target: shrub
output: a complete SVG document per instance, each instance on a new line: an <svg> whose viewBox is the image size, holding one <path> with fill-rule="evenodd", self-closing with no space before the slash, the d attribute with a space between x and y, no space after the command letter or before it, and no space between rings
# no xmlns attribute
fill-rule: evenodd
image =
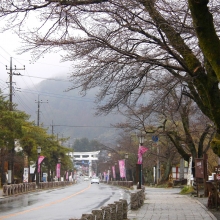
<svg viewBox="0 0 220 220"><path fill-rule="evenodd" d="M194 190L192 186L184 186L181 191L180 194L188 194L193 192Z"/></svg>

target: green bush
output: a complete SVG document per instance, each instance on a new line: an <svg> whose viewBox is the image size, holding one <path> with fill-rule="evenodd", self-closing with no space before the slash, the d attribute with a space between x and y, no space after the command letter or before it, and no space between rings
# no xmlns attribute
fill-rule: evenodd
<svg viewBox="0 0 220 220"><path fill-rule="evenodd" d="M184 186L181 191L180 194L188 194L193 192L194 190L192 186Z"/></svg>

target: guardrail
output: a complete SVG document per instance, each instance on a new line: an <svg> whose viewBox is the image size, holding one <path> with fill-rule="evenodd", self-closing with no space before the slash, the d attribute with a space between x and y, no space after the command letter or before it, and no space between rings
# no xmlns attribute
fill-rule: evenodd
<svg viewBox="0 0 220 220"><path fill-rule="evenodd" d="M73 182L69 181L60 181L58 182L40 182L38 186L38 188L35 182L27 183L12 184L8 185L3 185L3 195L6 196L19 194L26 193L32 191L34 191L38 189L47 189L59 187L75 184Z"/></svg>

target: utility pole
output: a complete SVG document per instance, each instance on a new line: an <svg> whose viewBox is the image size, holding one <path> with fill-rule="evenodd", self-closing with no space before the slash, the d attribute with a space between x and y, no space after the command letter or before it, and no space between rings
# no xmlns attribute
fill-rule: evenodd
<svg viewBox="0 0 220 220"><path fill-rule="evenodd" d="M36 176L36 184L39 184L39 181L41 181L41 174L38 173L38 160L40 153L41 149L39 148L38 156L36 162L35 172ZM44 102L41 100L39 100L39 95L38 93L38 98L37 102L35 99L35 103L38 103L37 118L37 125L39 128L40 120L40 103L48 103L48 99L46 102Z"/></svg>
<svg viewBox="0 0 220 220"><path fill-rule="evenodd" d="M22 75L19 73L13 73L14 69L15 71L20 70L25 70L25 66L22 68L17 68L15 64L14 68L13 70L12 63L12 56L10 59L10 66L8 69L6 64L6 70L10 70L9 74L8 72L10 78L9 85L9 95L10 107L10 111L13 111L13 107L12 102L13 104L12 100L13 92L13 85L12 76L15 75Z"/></svg>
<svg viewBox="0 0 220 220"><path fill-rule="evenodd" d="M52 119L52 136L54 134L54 130L53 121Z"/></svg>
<svg viewBox="0 0 220 220"><path fill-rule="evenodd" d="M46 102L44 102L41 100L39 100L39 94L38 97L38 101L35 100L35 103L38 103L37 118L37 126L39 126L40 122L40 103L48 103L48 99Z"/></svg>
<svg viewBox="0 0 220 220"><path fill-rule="evenodd" d="M17 68L15 64L14 68L12 66L12 56L10 59L10 65L9 69L7 68L7 64L6 66L6 70L10 70L9 71L9 79L10 77L9 86L9 99L10 105L9 107L10 111L13 111L13 103L12 99L13 93L13 81L12 79L13 75L22 75L19 73L13 73L14 69L16 71L19 70L25 70L25 66L22 68ZM14 140L10 140L9 143L10 153L11 151L10 159L8 165L8 184L9 184L13 183L14 179L14 146Z"/></svg>

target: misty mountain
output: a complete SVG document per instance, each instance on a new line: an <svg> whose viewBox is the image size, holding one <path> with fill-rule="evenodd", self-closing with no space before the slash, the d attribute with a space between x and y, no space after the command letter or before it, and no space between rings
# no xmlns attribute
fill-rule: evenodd
<svg viewBox="0 0 220 220"><path fill-rule="evenodd" d="M30 120L35 122L36 126L38 123L38 117L40 126L48 128L48 132L58 136L59 137L71 137L67 144L69 146L75 141L73 140L85 137L89 139L95 139L106 142L113 142L116 138L119 131L110 125L120 122L124 119L122 115L112 114L105 116L95 116L95 95L97 90L92 90L84 97L80 97L79 90L67 91L71 83L61 79L55 80L45 80L38 84L32 88L21 89L21 93L15 92L15 97L13 98L13 102L18 104L18 109L24 111L30 115ZM39 118L38 116L39 111Z"/></svg>

